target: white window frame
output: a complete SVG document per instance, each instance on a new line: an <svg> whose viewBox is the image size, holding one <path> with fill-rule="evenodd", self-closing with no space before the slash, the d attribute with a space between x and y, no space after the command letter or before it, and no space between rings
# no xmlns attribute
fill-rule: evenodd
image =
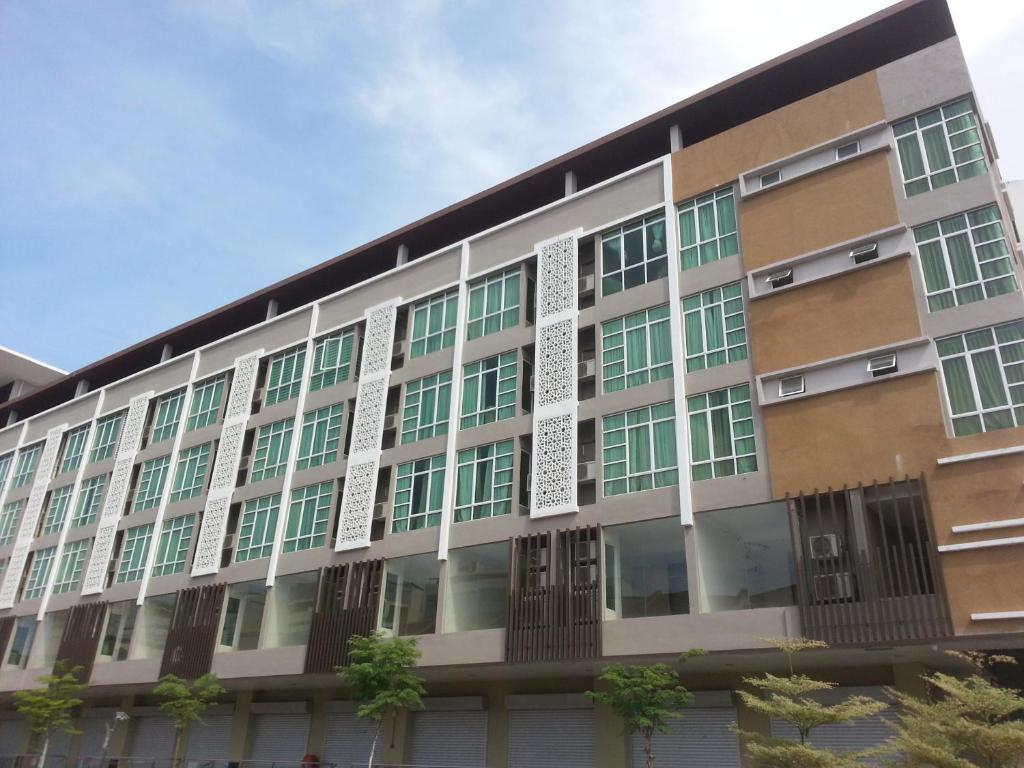
<svg viewBox="0 0 1024 768"><path fill-rule="evenodd" d="M115 583L128 583L141 580L144 576L149 549L154 527L153 522L125 529L123 542L115 579Z"/></svg>

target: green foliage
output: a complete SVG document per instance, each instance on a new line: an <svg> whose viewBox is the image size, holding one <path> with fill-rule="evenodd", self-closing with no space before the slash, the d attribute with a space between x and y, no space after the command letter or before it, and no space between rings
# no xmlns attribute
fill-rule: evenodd
<svg viewBox="0 0 1024 768"><path fill-rule="evenodd" d="M87 686L79 680L82 667L69 667L63 660L56 665L52 674L40 676L36 679L44 687L22 691L16 691L13 695L16 710L28 722L33 738L47 740L53 732L62 732L72 734L80 733L72 724L72 710L82 704L80 696Z"/></svg>
<svg viewBox="0 0 1024 768"><path fill-rule="evenodd" d="M191 683L173 674L164 675L154 688L152 693L164 699L158 708L173 721L177 730L182 731L194 722L202 723L201 716L225 691L215 674L207 673Z"/></svg>
<svg viewBox="0 0 1024 768"><path fill-rule="evenodd" d="M422 709L422 697L426 694L421 679L412 672L420 655L415 639L397 638L387 638L378 632L368 636L353 636L350 641L351 664L338 670L338 674L352 690L352 698L358 703L357 716L379 723L388 715L403 710Z"/></svg>
<svg viewBox="0 0 1024 768"><path fill-rule="evenodd" d="M886 692L902 707L890 743L896 765L913 768L1018 768L1024 764L1024 698L1019 691L1001 687L992 680L990 669L995 664L1016 663L1011 657L949 652L972 667L970 675L959 677L942 672L933 672L922 676L928 687L929 698L924 699L890 688Z"/></svg>
<svg viewBox="0 0 1024 768"><path fill-rule="evenodd" d="M857 720L877 714L887 708L887 704L867 697L855 696L833 705L822 704L812 698L812 694L836 688L835 683L815 679L794 671L794 657L798 652L828 647L823 642L801 638L764 638L767 642L782 651L787 657L790 672L788 676L778 676L767 673L743 680L753 691L736 691L747 707L768 717L778 718L792 724L800 734L799 742L769 737L764 734L737 728L737 732L744 738L746 748L756 768L846 768L863 765L863 758L872 756L874 752L851 752L840 754L810 745L807 739L814 729L825 725L852 724Z"/></svg>

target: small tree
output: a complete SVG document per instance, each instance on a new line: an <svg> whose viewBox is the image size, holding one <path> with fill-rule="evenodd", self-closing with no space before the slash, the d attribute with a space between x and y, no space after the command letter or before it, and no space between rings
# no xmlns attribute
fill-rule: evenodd
<svg viewBox="0 0 1024 768"><path fill-rule="evenodd" d="M736 691L746 706L759 713L786 721L795 727L799 735L799 742L775 738L736 727L736 732L743 737L754 765L760 768L841 768L862 765L862 759L871 755L874 751L838 753L811 745L807 739L815 728L826 725L849 724L887 709L887 704L867 697L853 696L837 704L826 705L811 699L811 694L836 688L836 684L795 673L793 657L797 653L805 650L828 647L824 642L800 638L764 638L787 656L789 676L778 676L767 673L743 681L758 691Z"/></svg>
<svg viewBox="0 0 1024 768"><path fill-rule="evenodd" d="M44 766L51 735L58 732L73 734L80 733L72 724L72 710L82 704L81 694L87 686L78 680L83 667L70 667L62 660L57 663L52 674L40 676L36 680L44 686L42 688L14 692L15 708L28 723L33 742L41 744L39 765Z"/></svg>
<svg viewBox="0 0 1024 768"><path fill-rule="evenodd" d="M158 706L160 710L171 719L175 727L175 741L172 762L180 761L184 748L185 737L188 727L195 722L202 723L202 715L225 691L214 673L206 673L191 683L173 674L164 675L154 688L153 693L165 700Z"/></svg>
<svg viewBox="0 0 1024 768"><path fill-rule="evenodd" d="M351 689L354 701L358 704L357 717L374 722L375 728L368 764L372 768L374 755L384 719L388 716L396 717L399 711L423 708L422 698L425 694L423 680L412 672L420 655L415 639L386 638L378 632L367 636L353 636L350 640L350 654L352 663L338 669L338 674Z"/></svg>
<svg viewBox="0 0 1024 768"><path fill-rule="evenodd" d="M607 691L587 691L586 695L595 702L606 705L621 718L627 735L638 733L643 738L646 768L655 768L655 757L653 749L653 737L656 732L669 732L669 720L683 716L680 710L691 703L693 698L689 691L681 684L678 674L670 665L662 664L629 666L614 664L605 668L599 679L609 687ZM684 653L680 658L680 662L692 656L704 655L704 651L697 649Z"/></svg>
<svg viewBox="0 0 1024 768"><path fill-rule="evenodd" d="M992 680L991 667L997 664L1016 664L1012 657L974 653L948 652L953 656L968 663L972 669L970 675L958 677L940 671L922 675L928 689L928 698L924 699L890 688L885 691L901 706L898 720L892 724L894 735L888 745L898 766L934 766L938 768L1018 768L1024 764L1024 698L1019 691L1002 687Z"/></svg>

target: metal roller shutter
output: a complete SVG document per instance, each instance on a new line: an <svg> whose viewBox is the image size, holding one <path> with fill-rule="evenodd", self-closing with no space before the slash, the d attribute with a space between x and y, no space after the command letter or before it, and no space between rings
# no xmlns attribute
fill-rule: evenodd
<svg viewBox="0 0 1024 768"><path fill-rule="evenodd" d="M895 718L895 710L891 707L878 715L855 721L851 724L822 726L811 732L810 741L811 745L838 751L854 751L878 746L886 742L892 733L887 723ZM853 695L861 695L885 701L886 697L881 687L846 687L836 689L814 698L828 704L835 703ZM795 726L773 717L772 722L772 734L777 737L797 740L799 736ZM879 764L879 761L869 759L864 762L870 765Z"/></svg>
<svg viewBox="0 0 1024 768"><path fill-rule="evenodd" d="M46 765L58 768L63 768L70 750L71 740L71 734L66 732L58 732L51 735L49 742Z"/></svg>
<svg viewBox="0 0 1024 768"><path fill-rule="evenodd" d="M202 716L205 724L193 723L189 728L185 754L186 760L191 761L225 760L229 757L232 716L228 714Z"/></svg>
<svg viewBox="0 0 1024 768"><path fill-rule="evenodd" d="M106 718L89 717L82 719L77 726L82 732L79 740L78 759L89 758L98 758L101 754L106 731L105 730Z"/></svg>
<svg viewBox="0 0 1024 768"><path fill-rule="evenodd" d="M327 727L323 753L320 757L323 762L333 763L342 768L347 768L354 763L364 763L368 760L375 727L372 723L360 719L353 713L331 713L327 719ZM381 743L389 732L387 725L382 730Z"/></svg>
<svg viewBox="0 0 1024 768"><path fill-rule="evenodd" d="M688 707L683 710L683 716L670 722L670 732L654 734L653 747L657 765L661 768L690 768L695 765L704 768L740 768L740 745L738 737L730 730L737 720L735 707ZM634 735L631 743L633 768L643 768L645 762L642 737Z"/></svg>
<svg viewBox="0 0 1024 768"><path fill-rule="evenodd" d="M439 765L448 768L482 768L486 765L487 711L427 711L413 712L410 752L406 762L415 766Z"/></svg>
<svg viewBox="0 0 1024 768"><path fill-rule="evenodd" d="M306 753L310 723L309 714L293 713L268 713L254 715L251 723L250 750L247 757L251 760L274 761L293 763L300 763L302 758Z"/></svg>
<svg viewBox="0 0 1024 768"><path fill-rule="evenodd" d="M509 768L593 768L595 731L593 709L568 709L564 710L514 710L510 712L509 753Z"/></svg>
<svg viewBox="0 0 1024 768"><path fill-rule="evenodd" d="M0 721L0 755L13 755L20 754L25 749L28 732L25 721L12 719Z"/></svg>
<svg viewBox="0 0 1024 768"><path fill-rule="evenodd" d="M132 735L127 756L138 757L149 759L164 759L169 760L173 755L175 735L175 730L172 722L169 718L154 716L141 716L132 718L129 724L132 728Z"/></svg>

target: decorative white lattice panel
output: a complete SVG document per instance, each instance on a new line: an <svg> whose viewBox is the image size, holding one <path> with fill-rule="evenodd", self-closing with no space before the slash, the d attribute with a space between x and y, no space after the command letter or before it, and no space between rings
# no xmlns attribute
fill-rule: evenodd
<svg viewBox="0 0 1024 768"><path fill-rule="evenodd" d="M3 583L0 587L0 609L7 609L13 606L17 590L42 509L48 486L53 474L53 470L60 447L63 433L67 424L50 429L47 433L46 441L37 466L33 482L18 531L13 550L5 571Z"/></svg>
<svg viewBox="0 0 1024 768"><path fill-rule="evenodd" d="M98 594L103 591L107 568L111 555L118 523L124 507L133 467L140 443L152 392L131 398L118 445L113 472L102 508L96 536L83 581L82 595Z"/></svg>
<svg viewBox="0 0 1024 768"><path fill-rule="evenodd" d="M206 504L196 545L196 552L191 571L192 577L216 573L219 569L224 537L228 520L228 512L236 484L240 465L245 433L257 380L258 368L264 350L258 350L236 359L225 416L214 462Z"/></svg>
<svg viewBox="0 0 1024 768"><path fill-rule="evenodd" d="M542 517L578 511L577 499L578 403L578 233L573 233L538 245L538 273L537 320L534 371L534 433L531 478L531 517Z"/></svg>
<svg viewBox="0 0 1024 768"><path fill-rule="evenodd" d="M348 468L342 499L338 532L335 548L338 551L369 546L371 525L384 426L397 312L401 299L396 300L367 310L363 352L355 408L352 440L349 453Z"/></svg>

